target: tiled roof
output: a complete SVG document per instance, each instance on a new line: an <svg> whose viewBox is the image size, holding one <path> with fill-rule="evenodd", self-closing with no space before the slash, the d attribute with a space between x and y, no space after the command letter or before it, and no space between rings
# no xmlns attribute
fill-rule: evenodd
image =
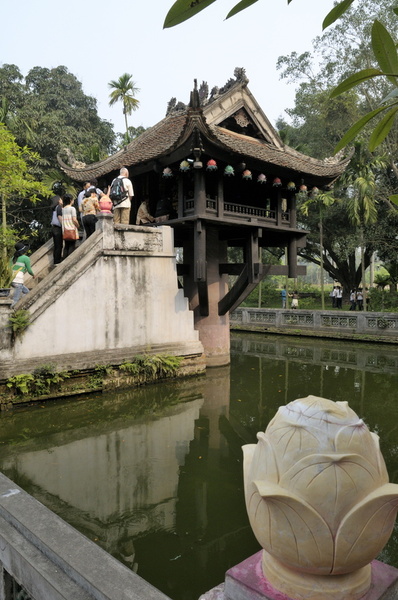
<svg viewBox="0 0 398 600"><path fill-rule="evenodd" d="M188 119L188 112L167 117L162 120L154 126L148 129L122 149L113 155L101 161L94 163L83 168L74 168L65 164L59 157L58 160L62 168L73 180L82 181L93 178L97 178L113 171L119 170L123 166L130 166L142 163L158 158L164 154L166 154L176 146L178 141L185 129Z"/></svg>
<svg viewBox="0 0 398 600"><path fill-rule="evenodd" d="M179 142L184 142L196 126L200 129L202 137L208 136L212 143L218 146L223 150L237 154L240 158L247 157L264 164L264 170L274 167L276 172L279 168L314 177L332 181L343 172L350 159L347 158L339 162L333 159L320 160L309 157L287 146L279 148L270 143L228 130L217 125L207 125L201 110L189 110L171 114L146 131L117 153L101 161L82 168L73 168L59 160L62 169L74 180L81 181L95 177L97 178L118 170L123 166L132 167L166 156L179 147Z"/></svg>
<svg viewBox="0 0 398 600"><path fill-rule="evenodd" d="M350 156L342 161L333 161L333 159L321 160L307 156L287 146L280 149L273 145L264 141L246 136L217 126L210 126L209 128L220 143L226 148L232 151L240 154L268 164L305 174L333 179L339 176L343 171L350 160Z"/></svg>

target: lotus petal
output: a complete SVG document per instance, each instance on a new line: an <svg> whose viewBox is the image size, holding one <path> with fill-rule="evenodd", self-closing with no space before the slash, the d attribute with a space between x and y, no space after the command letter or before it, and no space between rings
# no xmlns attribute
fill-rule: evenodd
<svg viewBox="0 0 398 600"><path fill-rule="evenodd" d="M379 473L378 486L388 482L388 476L385 465L380 452L379 443L379 439L377 435L370 432L363 421L360 418L356 423L342 427L338 432L335 439L335 449L337 453L348 453L358 454L367 459Z"/></svg>
<svg viewBox="0 0 398 600"><path fill-rule="evenodd" d="M392 532L398 508L398 485L389 483L372 492L352 509L342 521L336 536L336 548L333 574L343 574L363 567L375 557L387 542Z"/></svg>
<svg viewBox="0 0 398 600"><path fill-rule="evenodd" d="M244 477L251 480L258 479L265 479L271 482L278 482L279 478L278 470L273 449L267 436L263 433L257 433L258 442L257 446L253 444L254 448L249 468L248 460L244 466Z"/></svg>
<svg viewBox="0 0 398 600"><path fill-rule="evenodd" d="M272 484L262 481L253 481L253 492L248 503L248 511L253 530L261 546L267 550L273 556L292 568L320 574L330 573L333 563L333 539L328 526L319 514L306 502L276 484Z"/></svg>
<svg viewBox="0 0 398 600"><path fill-rule="evenodd" d="M336 532L342 519L352 507L364 498L376 488L379 477L378 472L367 460L356 454L314 454L304 458L294 465L281 477L280 485L287 490L303 498L318 511L329 525L332 532Z"/></svg>

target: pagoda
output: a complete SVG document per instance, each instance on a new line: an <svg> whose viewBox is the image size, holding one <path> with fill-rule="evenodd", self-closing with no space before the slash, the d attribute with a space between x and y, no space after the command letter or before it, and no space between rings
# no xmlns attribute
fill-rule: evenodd
<svg viewBox="0 0 398 600"><path fill-rule="evenodd" d="M90 165L67 166L59 157L61 167L69 177L79 182L96 178L101 188L107 187L123 166L128 168L135 192L130 222L134 226L138 205L146 197L152 215L163 213L163 221L153 226L166 225L174 228L174 243L180 259L176 269L195 316L195 324L206 353L208 365L220 365L229 362L229 315L266 275L284 275L293 278L305 273L305 267L297 265L297 249L306 246L306 232L297 224L296 193L329 188L347 166L350 157L319 160L305 155L287 146L274 128L249 90L245 69L238 68L231 79L222 88L214 87L209 94L206 82L198 88L196 81L187 106L174 98L169 102L165 118L108 158ZM287 253L287 265L262 264L261 248L278 248ZM239 262L229 262L227 248L239 248Z"/></svg>

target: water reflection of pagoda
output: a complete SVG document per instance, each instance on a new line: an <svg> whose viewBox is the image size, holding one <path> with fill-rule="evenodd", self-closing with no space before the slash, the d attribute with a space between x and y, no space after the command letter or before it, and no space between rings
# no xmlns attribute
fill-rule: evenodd
<svg viewBox="0 0 398 600"><path fill-rule="evenodd" d="M165 118L115 154L99 162L80 168L68 166L60 161L62 168L73 179L81 182L96 177L101 187L109 184L123 166L127 166L135 188L135 203L131 216L131 223L135 223L137 205L146 196L149 200L150 212L154 215L163 205L168 207L168 217L162 224L173 226L176 246L182 248L183 261L178 267L178 273L183 276L184 291L195 314L195 324L207 354L208 364L221 364L229 361L229 327L228 314L241 303L266 274L276 274L296 277L305 269L297 266L297 248L305 246L305 232L296 225L296 193L303 185L308 190L327 187L342 173L348 161L318 160L304 155L285 145L248 89L244 69L235 69L235 79L230 79L224 87L212 89L210 95L205 82L197 89L196 82L188 106L171 99ZM261 247L287 249L287 266L262 264L259 251ZM228 263L227 250L232 247L241 248L240 263ZM229 290L227 283L227 275L235 275L235 282Z"/></svg>

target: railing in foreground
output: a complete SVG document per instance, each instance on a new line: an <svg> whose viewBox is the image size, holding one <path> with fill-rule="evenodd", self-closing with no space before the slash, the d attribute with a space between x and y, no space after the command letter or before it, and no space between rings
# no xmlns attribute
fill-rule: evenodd
<svg viewBox="0 0 398 600"><path fill-rule="evenodd" d="M21 489L12 481L0 473L0 600L170 600L169 598L119 562Z"/></svg>
<svg viewBox="0 0 398 600"><path fill-rule="evenodd" d="M398 338L398 313L355 312L345 311L313 311L289 309L269 309L239 308L230 315L231 325L247 325L253 328L259 327L294 330L299 329L305 331L313 330L326 333L339 335L344 333L374 336L380 338Z"/></svg>

